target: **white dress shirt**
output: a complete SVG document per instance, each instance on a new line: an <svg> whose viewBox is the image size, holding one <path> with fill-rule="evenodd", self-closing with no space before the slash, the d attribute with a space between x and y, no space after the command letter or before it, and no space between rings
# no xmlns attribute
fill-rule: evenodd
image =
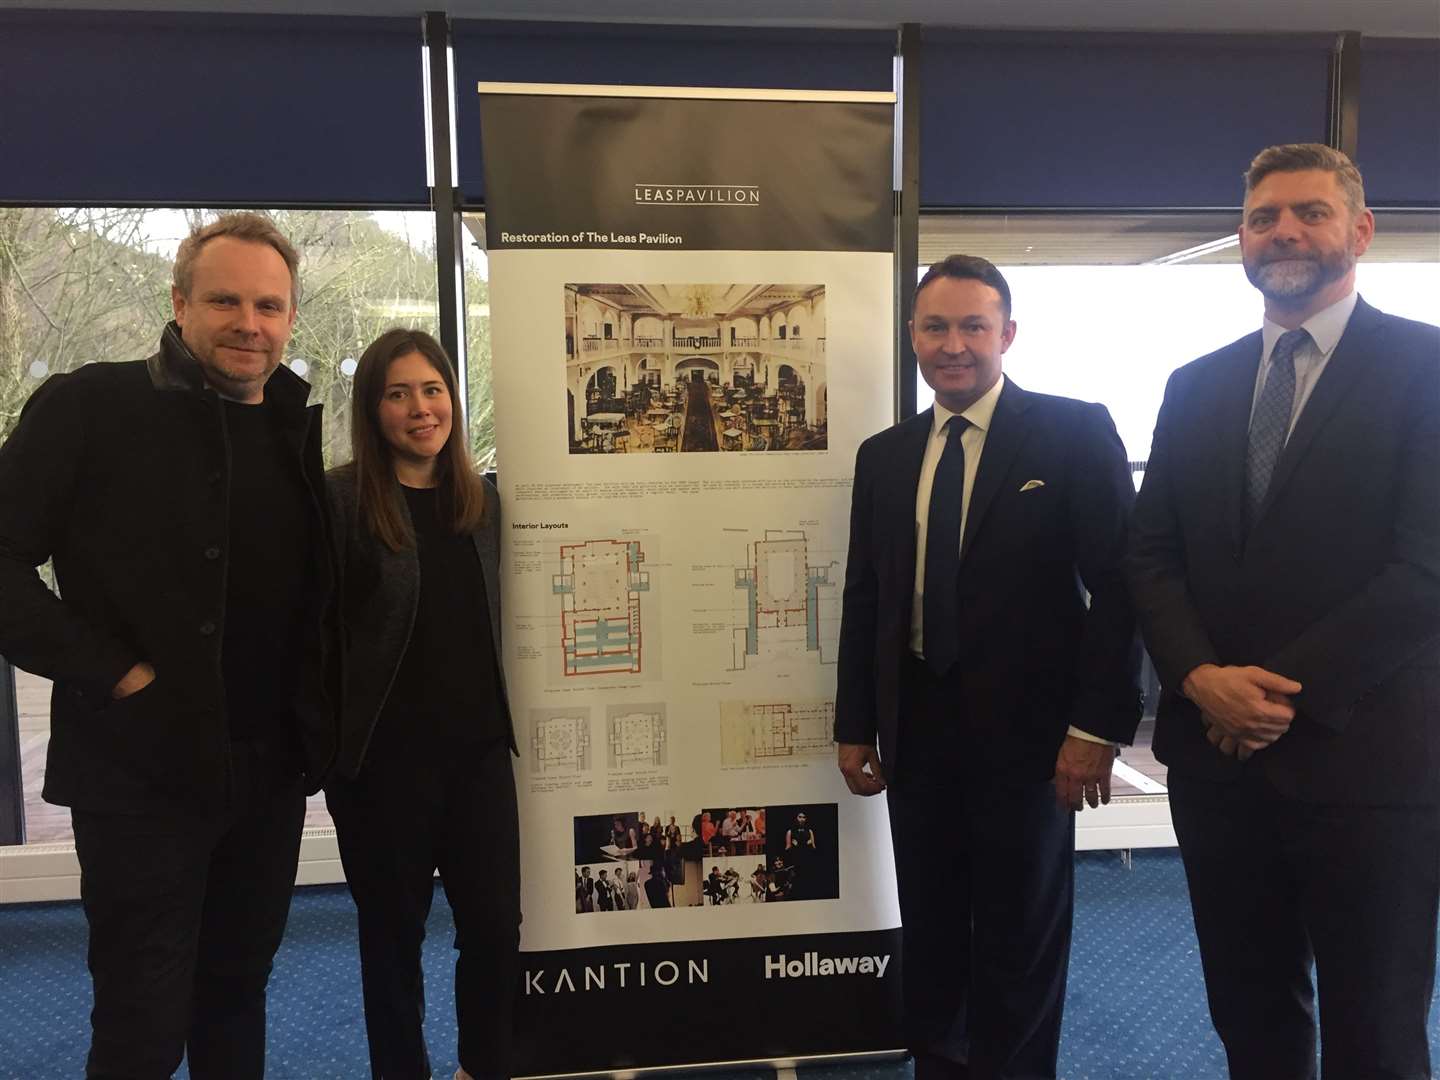
<svg viewBox="0 0 1440 1080"><path fill-rule="evenodd" d="M916 554L913 603L910 630L910 650L923 658L923 606L928 514L935 472L947 441L946 425L955 414L937 401L934 405L932 428L926 448L916 494L915 510ZM964 458L964 472L961 519L961 538L962 546L970 500L986 438L1005 379L1002 373L995 385L959 415L970 423L960 436Z"/></svg>
<svg viewBox="0 0 1440 1080"><path fill-rule="evenodd" d="M1345 297L1307 319L1302 325L1310 337L1294 354L1295 382L1295 396L1287 438L1291 433L1348 324L1358 300L1358 294L1353 290ZM1262 325L1262 354L1252 399L1252 422L1254 410L1271 368L1271 359L1278 340L1286 332L1285 328L1267 318Z"/></svg>

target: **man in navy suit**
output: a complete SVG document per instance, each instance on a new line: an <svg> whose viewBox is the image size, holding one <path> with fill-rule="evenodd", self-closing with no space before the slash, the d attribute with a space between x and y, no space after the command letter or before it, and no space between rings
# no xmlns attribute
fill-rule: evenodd
<svg viewBox="0 0 1440 1080"><path fill-rule="evenodd" d="M1383 314L1355 294L1355 265L1375 233L1359 173L1346 156L1321 145L1274 146L1257 155L1247 174L1240 244L1246 274L1264 297L1263 329L1177 370L1169 381L1133 523L1127 576L1162 686L1154 751L1169 767L1171 808L1189 882L1211 1009L1235 1080L1307 1080L1316 1076L1316 967L1325 1080L1429 1077L1426 1020L1433 986L1440 879L1440 353L1440 329Z"/></svg>
<svg viewBox="0 0 1440 1080"><path fill-rule="evenodd" d="M1002 375L1002 358L1016 335L1009 288L999 270L983 259L954 255L931 267L918 287L909 329L921 372L936 394L936 407L866 440L857 456L839 657L835 728L840 768L852 792L870 796L887 787L903 926L905 1027L919 1080L1054 1077L1068 961L1073 895L1073 810L1108 800L1115 743L1131 741L1139 719L1138 646L1121 570L1126 522L1134 492L1125 453L1108 413L1100 406L1025 391Z"/></svg>

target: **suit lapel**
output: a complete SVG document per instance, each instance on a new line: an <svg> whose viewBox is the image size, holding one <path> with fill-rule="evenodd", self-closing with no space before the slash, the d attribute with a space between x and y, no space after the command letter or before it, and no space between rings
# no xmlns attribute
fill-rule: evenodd
<svg viewBox="0 0 1440 1080"><path fill-rule="evenodd" d="M1028 432L1021 418L1029 404L1029 395L1011 380L1007 378L1000 395L985 440L974 485L971 494L961 546L962 564L973 549L974 539Z"/></svg>
<svg viewBox="0 0 1440 1080"><path fill-rule="evenodd" d="M1243 540L1244 522L1244 499L1249 426L1263 341L1260 332L1253 332L1230 346L1218 379L1218 398L1214 412L1217 443L1220 449L1222 490L1224 494L1225 522L1233 547L1238 549Z"/></svg>
<svg viewBox="0 0 1440 1080"><path fill-rule="evenodd" d="M1259 512L1263 516L1291 476L1320 429L1339 403L1348 396L1353 385L1366 369L1374 332L1379 326L1379 313L1359 299L1346 329L1325 367L1277 461L1274 473Z"/></svg>

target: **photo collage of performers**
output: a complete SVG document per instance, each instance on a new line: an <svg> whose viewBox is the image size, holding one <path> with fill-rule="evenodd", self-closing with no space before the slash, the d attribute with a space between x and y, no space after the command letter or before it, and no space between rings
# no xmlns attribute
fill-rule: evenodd
<svg viewBox="0 0 1440 1080"><path fill-rule="evenodd" d="M708 807L697 810L686 821L682 817L631 811L574 818L576 914L678 907L704 907L839 898L837 808L835 803L766 806Z"/></svg>

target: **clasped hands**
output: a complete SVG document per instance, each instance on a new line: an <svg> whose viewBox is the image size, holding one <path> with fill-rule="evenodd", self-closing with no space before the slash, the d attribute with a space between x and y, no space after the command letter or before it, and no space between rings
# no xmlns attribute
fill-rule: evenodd
<svg viewBox="0 0 1440 1080"><path fill-rule="evenodd" d="M1295 716L1293 696L1302 690L1300 683L1257 666L1223 666L1204 664L1192 669L1182 684L1183 693L1200 708L1207 740L1222 753L1246 761L1256 752L1270 746L1288 731Z"/></svg>

